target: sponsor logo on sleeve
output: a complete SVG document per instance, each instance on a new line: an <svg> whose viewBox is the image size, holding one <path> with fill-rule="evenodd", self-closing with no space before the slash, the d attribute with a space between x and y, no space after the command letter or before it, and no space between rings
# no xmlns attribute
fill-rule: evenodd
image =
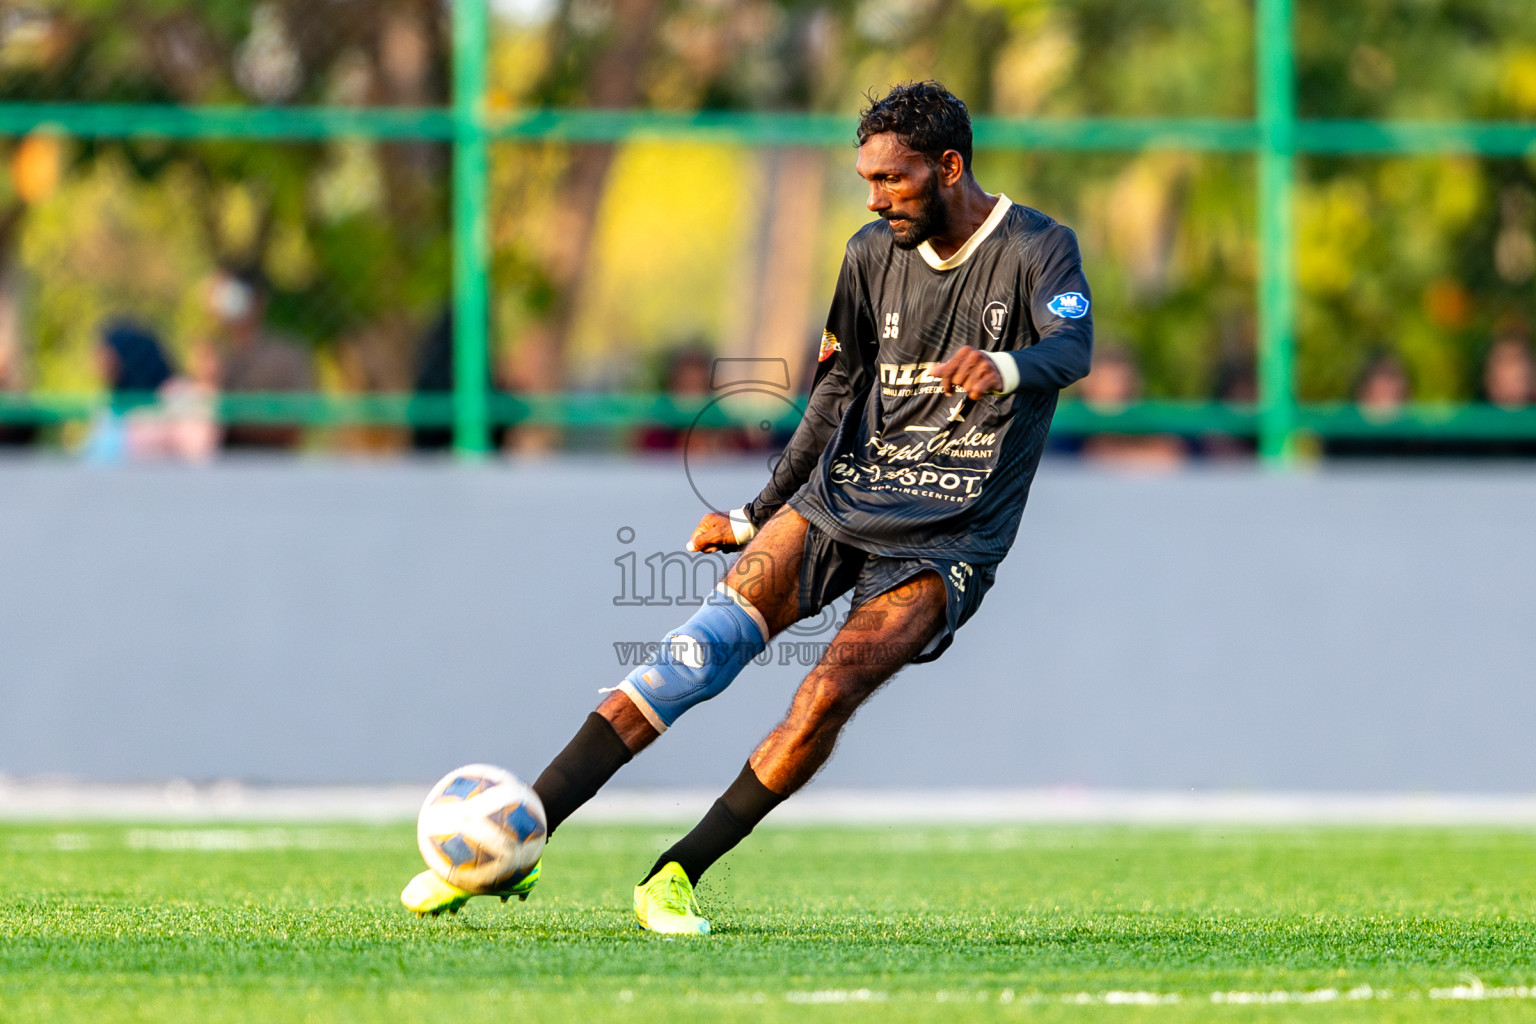
<svg viewBox="0 0 1536 1024"><path fill-rule="evenodd" d="M840 343L832 332L823 330L818 357L818 362L824 362L840 349Z"/></svg>
<svg viewBox="0 0 1536 1024"><path fill-rule="evenodd" d="M1069 292L1056 295L1047 305L1049 311L1059 317L1069 319L1080 319L1088 313L1090 304L1088 299L1080 292Z"/></svg>

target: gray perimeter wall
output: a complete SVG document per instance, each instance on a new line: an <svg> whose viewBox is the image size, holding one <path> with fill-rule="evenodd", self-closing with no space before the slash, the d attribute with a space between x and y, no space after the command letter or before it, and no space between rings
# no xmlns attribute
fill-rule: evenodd
<svg viewBox="0 0 1536 1024"><path fill-rule="evenodd" d="M604 687L622 676L614 643L655 639L691 612L672 606L620 607L622 557L635 552L643 595L651 590L644 557L679 549L703 508L678 462L559 461L492 466L247 463L196 469L93 470L42 462L0 463L0 774L122 780L238 778L257 782L427 782L458 763L489 759L532 777L571 734ZM942 661L905 670L855 721L822 782L839 786L1041 786L1449 791L1535 790L1536 473L1517 469L1350 472L1273 476L1249 470L1140 478L1047 463L1040 474L1019 542L980 612ZM698 709L618 777L630 786L724 785L786 705L802 667L752 667L724 696ZM756 493L763 467L738 464L695 474L704 497L726 505Z"/></svg>

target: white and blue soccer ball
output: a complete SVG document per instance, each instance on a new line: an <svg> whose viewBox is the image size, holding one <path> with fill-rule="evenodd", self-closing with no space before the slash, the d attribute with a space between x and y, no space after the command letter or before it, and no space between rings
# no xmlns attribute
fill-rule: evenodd
<svg viewBox="0 0 1536 1024"><path fill-rule="evenodd" d="M532 788L506 769L486 764L472 764L451 771L431 789L418 818L418 847L429 868L443 880L463 890L483 894L500 892L522 881L539 861L547 836L547 821L542 803Z"/></svg>

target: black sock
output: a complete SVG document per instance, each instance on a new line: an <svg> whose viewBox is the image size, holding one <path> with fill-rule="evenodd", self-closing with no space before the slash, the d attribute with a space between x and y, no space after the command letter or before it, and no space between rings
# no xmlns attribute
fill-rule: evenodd
<svg viewBox="0 0 1536 1024"><path fill-rule="evenodd" d="M544 805L549 833L592 797L633 756L610 722L594 711L588 717L573 739L549 764L532 786Z"/></svg>
<svg viewBox="0 0 1536 1024"><path fill-rule="evenodd" d="M785 799L764 786L748 763L738 777L693 830L662 854L647 876L647 881L669 862L677 861L693 884L697 884L704 871L722 856L741 842L770 811Z"/></svg>

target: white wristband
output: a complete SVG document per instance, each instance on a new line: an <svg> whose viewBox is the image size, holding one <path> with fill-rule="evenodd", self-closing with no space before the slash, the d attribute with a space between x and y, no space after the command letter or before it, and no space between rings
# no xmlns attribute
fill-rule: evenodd
<svg viewBox="0 0 1536 1024"><path fill-rule="evenodd" d="M1016 361L1009 353L985 351L983 353L992 361L1002 378L1002 386L995 394L1005 395L1010 394L1018 388L1021 375Z"/></svg>
<svg viewBox="0 0 1536 1024"><path fill-rule="evenodd" d="M754 537L757 530L748 517L744 507L731 510L728 514L733 530L735 542L739 545L744 545Z"/></svg>

